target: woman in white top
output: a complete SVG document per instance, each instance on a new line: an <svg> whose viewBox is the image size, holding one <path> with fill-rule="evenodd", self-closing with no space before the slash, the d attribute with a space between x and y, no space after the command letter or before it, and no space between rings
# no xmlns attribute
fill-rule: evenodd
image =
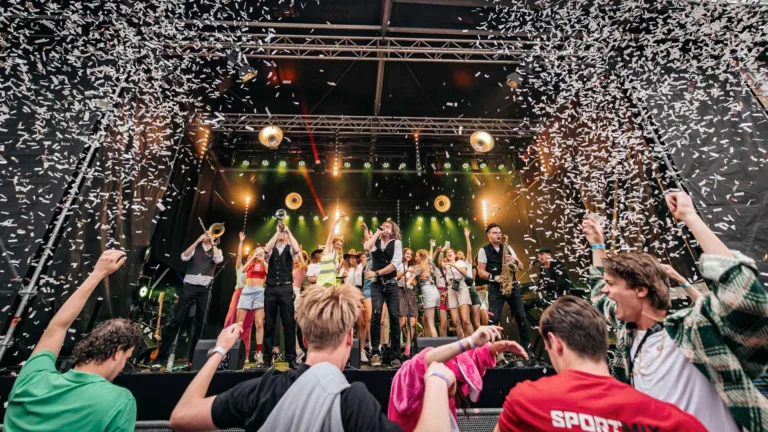
<svg viewBox="0 0 768 432"><path fill-rule="evenodd" d="M425 323L424 327L430 337L438 337L438 333L435 326L435 309L439 307L440 301L440 294L436 285L436 266L432 263L426 250L422 249L416 252L413 276L408 283L415 287L416 283L420 286L424 310Z"/></svg>
<svg viewBox="0 0 768 432"><path fill-rule="evenodd" d="M464 263L457 261L455 250L448 248L441 251L438 258L440 267L443 268L444 273L448 290L448 298L450 314L459 338L464 338L464 335L470 335L475 332L470 320L470 313L471 299L468 286L465 281L467 274L467 269Z"/></svg>

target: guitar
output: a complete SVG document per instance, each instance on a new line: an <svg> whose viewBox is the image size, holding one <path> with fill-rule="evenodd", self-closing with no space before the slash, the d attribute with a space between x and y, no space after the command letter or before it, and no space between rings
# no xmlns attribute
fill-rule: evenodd
<svg viewBox="0 0 768 432"><path fill-rule="evenodd" d="M156 342L156 348L150 355L151 361L155 361L159 354L160 348L160 344L159 342L160 338L162 311L163 306L164 292L161 292L158 298L159 307L158 312L157 326L154 337Z"/></svg>

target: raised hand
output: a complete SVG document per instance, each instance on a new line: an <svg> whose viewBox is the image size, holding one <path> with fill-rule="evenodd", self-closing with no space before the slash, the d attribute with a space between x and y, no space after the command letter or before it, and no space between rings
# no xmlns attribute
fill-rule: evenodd
<svg viewBox="0 0 768 432"><path fill-rule="evenodd" d="M223 330L217 338L216 345L224 349L225 351L229 351L234 345L239 338L243 331L241 323L235 323L228 327Z"/></svg>
<svg viewBox="0 0 768 432"><path fill-rule="evenodd" d="M595 216L590 214L583 222L582 227L584 233L589 243L593 245L596 244L604 244L604 238L603 229L599 221Z"/></svg>
<svg viewBox="0 0 768 432"><path fill-rule="evenodd" d="M466 238L469 238L471 231L468 227L465 227L464 230L464 234Z"/></svg>
<svg viewBox="0 0 768 432"><path fill-rule="evenodd" d="M697 217L697 214L690 196L684 192L672 192L665 195L665 199L671 212L675 218L686 223L691 220L691 218Z"/></svg>
<svg viewBox="0 0 768 432"><path fill-rule="evenodd" d="M503 330L503 328L499 326L480 326L470 337L475 347L479 347L489 342L492 342L498 339L501 339L501 333Z"/></svg>
<svg viewBox="0 0 768 432"><path fill-rule="evenodd" d="M241 243L244 242L244 241L246 237L244 232L240 232L239 235L239 239Z"/></svg>
<svg viewBox="0 0 768 432"><path fill-rule="evenodd" d="M106 250L100 257L94 268L93 272L103 277L113 273L121 267L126 260L126 256L125 252L117 250Z"/></svg>
<svg viewBox="0 0 768 432"><path fill-rule="evenodd" d="M681 275L671 266L666 264L661 264L669 278L678 282L682 284L688 281Z"/></svg>

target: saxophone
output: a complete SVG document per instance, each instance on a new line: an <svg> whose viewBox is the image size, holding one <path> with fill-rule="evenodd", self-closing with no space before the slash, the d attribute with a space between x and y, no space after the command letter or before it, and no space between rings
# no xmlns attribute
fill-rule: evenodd
<svg viewBox="0 0 768 432"><path fill-rule="evenodd" d="M501 274L505 277L505 282L500 286L500 290L503 296L507 296L511 295L515 284L515 275L518 269L516 262L512 261L508 262L507 256L508 240L508 236L504 235L501 247L502 255L502 261Z"/></svg>

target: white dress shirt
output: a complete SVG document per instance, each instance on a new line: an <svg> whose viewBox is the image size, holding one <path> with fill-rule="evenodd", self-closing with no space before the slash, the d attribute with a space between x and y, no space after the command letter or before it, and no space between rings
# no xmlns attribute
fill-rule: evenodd
<svg viewBox="0 0 768 432"><path fill-rule="evenodd" d="M184 279L184 283L196 285L207 286L212 280L214 277L200 274L195 275L187 274ZM223 256L220 249L217 249L218 254L214 254L213 260L215 264L220 264L223 260ZM193 248L192 253L187 257L183 252L181 256L182 261L189 261L194 255L196 248ZM207 246L204 242L202 246L205 252L209 251L213 246Z"/></svg>
<svg viewBox="0 0 768 432"><path fill-rule="evenodd" d="M393 257L390 263L397 269L402 262L403 256L402 244L401 240L396 240L391 238L386 242L379 239L381 242L382 251L386 248L390 242L394 241L394 250ZM375 243L370 252L372 253L377 250Z"/></svg>
<svg viewBox="0 0 768 432"><path fill-rule="evenodd" d="M484 248L481 248L478 253L478 263L482 263L487 264L487 259L486 254ZM509 252L513 258L516 258L517 256L513 249L508 245L507 247ZM498 252L500 248L495 248Z"/></svg>

